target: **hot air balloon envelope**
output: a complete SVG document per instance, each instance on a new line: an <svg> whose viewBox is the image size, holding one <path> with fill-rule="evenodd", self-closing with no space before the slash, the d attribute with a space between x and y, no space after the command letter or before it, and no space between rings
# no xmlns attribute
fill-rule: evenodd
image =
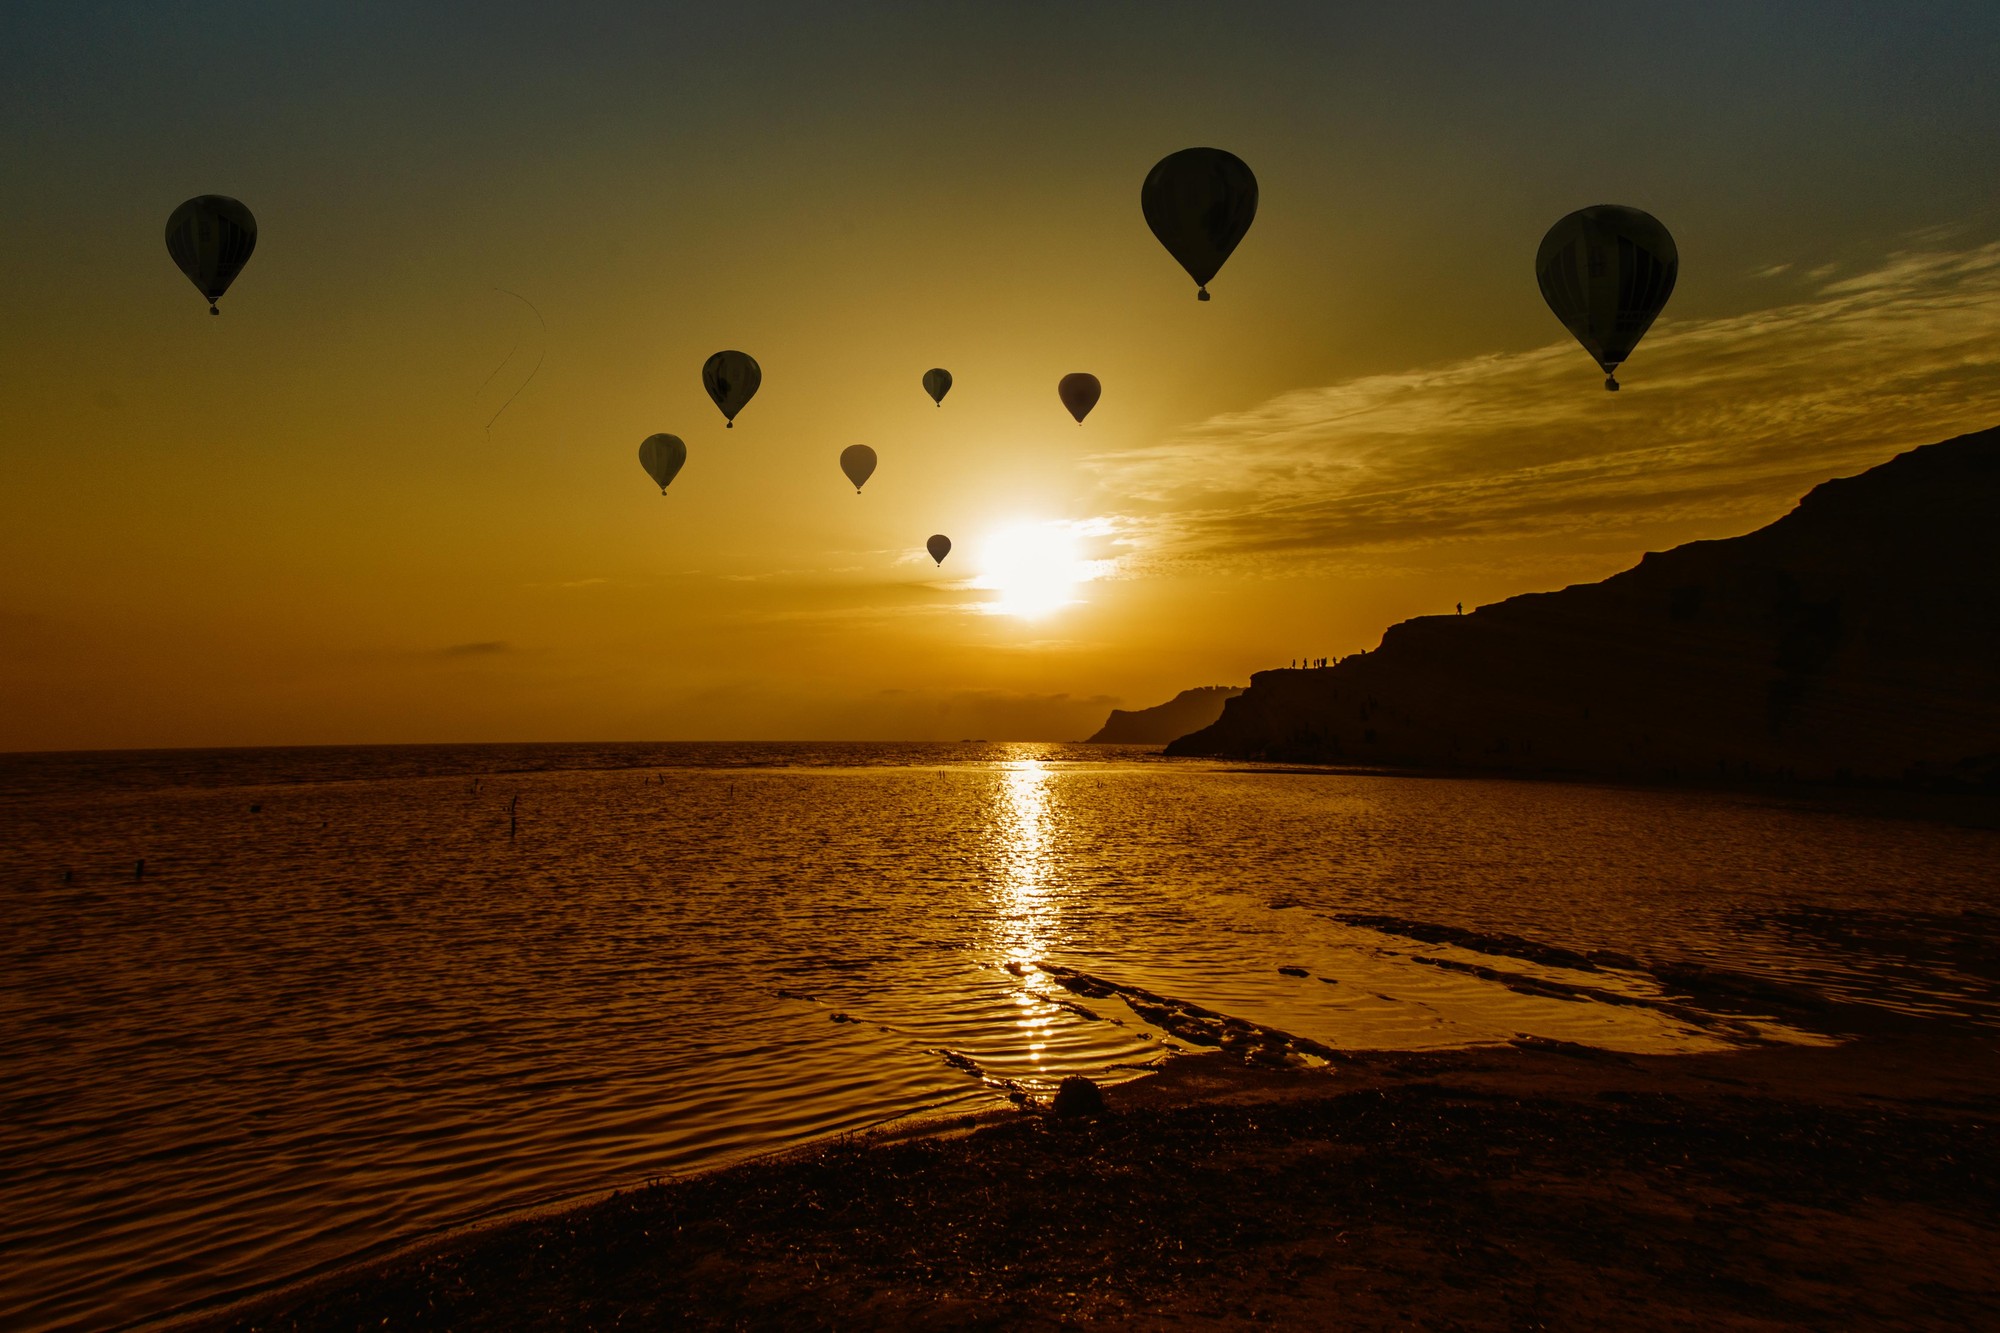
<svg viewBox="0 0 2000 1333"><path fill-rule="evenodd" d="M684 442L675 435L662 433L653 435L644 440L639 449L639 457L644 469L658 485L664 496L667 487L685 464L687 452Z"/></svg>
<svg viewBox="0 0 2000 1333"><path fill-rule="evenodd" d="M1147 224L1159 241L1197 283L1199 300L1209 300L1206 287L1247 232L1256 214L1259 187L1248 165L1234 155L1221 149L1197 147L1170 154L1153 167L1142 186L1142 208Z"/></svg>
<svg viewBox="0 0 2000 1333"><path fill-rule="evenodd" d="M930 536L926 544L927 551L937 565L941 566L943 559L949 554L952 545L950 539L941 533Z"/></svg>
<svg viewBox="0 0 2000 1333"><path fill-rule="evenodd" d="M874 450L867 445L855 444L844 449L840 457L840 468L856 488L857 494L876 468L877 456Z"/></svg>
<svg viewBox="0 0 2000 1333"><path fill-rule="evenodd" d="M1624 206L1600 205L1575 211L1558 221L1543 238L1536 257L1536 276L1543 296L1552 311L1606 373L1605 388L1618 389L1614 371L1627 358L1663 308L1675 287L1678 265L1677 247L1667 229L1648 213Z"/></svg>
<svg viewBox="0 0 2000 1333"><path fill-rule="evenodd" d="M165 229L166 245L174 262L209 302L212 314L219 313L216 304L248 261L257 243L256 221L248 208L233 198L217 195L204 195L184 201L170 216Z"/></svg>
<svg viewBox="0 0 2000 1333"><path fill-rule="evenodd" d="M725 417L728 427L733 428L734 418L755 394L761 383L761 370L757 362L747 354L739 351L725 350L710 356L702 368L702 382L708 394Z"/></svg>
<svg viewBox="0 0 2000 1333"><path fill-rule="evenodd" d="M942 399L949 391L953 382L950 372L941 368L934 368L924 373L922 383L925 390L933 399L935 403L941 406Z"/></svg>
<svg viewBox="0 0 2000 1333"><path fill-rule="evenodd" d="M1087 373L1073 373L1064 376L1059 382L1058 391L1060 399L1080 425L1101 397L1101 384L1095 376Z"/></svg>

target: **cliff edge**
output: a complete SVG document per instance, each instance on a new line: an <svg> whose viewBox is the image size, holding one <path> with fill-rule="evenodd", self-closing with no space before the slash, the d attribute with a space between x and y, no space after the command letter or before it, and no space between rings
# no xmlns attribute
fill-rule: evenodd
<svg viewBox="0 0 2000 1333"><path fill-rule="evenodd" d="M1322 669L1261 671L1212 725L1169 744L1167 754L1674 780L1802 779L1991 784L2000 780L2000 427L1910 451L1862 474L1816 486L1789 515L1746 536L1681 545L1601 582L1512 598L1463 616L1418 617L1389 628L1379 647Z"/></svg>
<svg viewBox="0 0 2000 1333"><path fill-rule="evenodd" d="M1113 710L1104 726L1084 743L1129 744L1162 744L1209 726L1219 718L1227 701L1243 692L1242 687L1211 686L1185 690L1166 703L1142 710Z"/></svg>

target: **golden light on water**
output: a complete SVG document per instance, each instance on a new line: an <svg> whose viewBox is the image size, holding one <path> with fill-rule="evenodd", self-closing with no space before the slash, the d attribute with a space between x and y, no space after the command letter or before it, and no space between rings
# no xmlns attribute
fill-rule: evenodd
<svg viewBox="0 0 2000 1333"><path fill-rule="evenodd" d="M1050 883L1056 816L1053 798L1053 771L1040 761L1032 759L1012 762L1001 770L1000 802L993 825L994 851L994 916L1002 958L1010 965L1032 965L1047 956L1060 937L1061 913L1055 884ZM1030 971L1024 988L1013 993L1019 1011L1016 1021L1031 1061L1039 1065L1057 1011L1037 991L1045 979Z"/></svg>
<svg viewBox="0 0 2000 1333"><path fill-rule="evenodd" d="M1039 760L1023 760L1002 769L1002 802L996 826L999 918L1002 923L1006 962L1031 963L1045 956L1053 941L1059 915L1048 881L1052 852L1051 770Z"/></svg>

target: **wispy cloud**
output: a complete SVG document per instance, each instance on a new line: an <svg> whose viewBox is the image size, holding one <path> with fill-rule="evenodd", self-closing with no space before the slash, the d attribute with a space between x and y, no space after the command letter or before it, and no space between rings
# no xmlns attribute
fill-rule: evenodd
<svg viewBox="0 0 2000 1333"><path fill-rule="evenodd" d="M503 641L479 641L448 646L438 651L441 656L456 658L460 657L498 655L513 651L511 644Z"/></svg>
<svg viewBox="0 0 2000 1333"><path fill-rule="evenodd" d="M829 579L866 570L869 566L857 564L845 564L800 568L793 568L724 573L714 576L724 582L737 583L770 583L823 582Z"/></svg>
<svg viewBox="0 0 2000 1333"><path fill-rule="evenodd" d="M1624 393L1606 394L1585 354L1571 342L1285 394L1249 411L1214 418L1160 445L1093 457L1088 463L1122 515L1115 521L1141 548L1123 562L1227 564L1281 553L1347 563L1401 547L1635 530L1641 524L1765 515L1822 479L1869 466L1896 451L2000 422L2000 243L1967 250L1898 253L1864 273L1824 283L1807 300L1738 317L1658 325L1626 368Z"/></svg>

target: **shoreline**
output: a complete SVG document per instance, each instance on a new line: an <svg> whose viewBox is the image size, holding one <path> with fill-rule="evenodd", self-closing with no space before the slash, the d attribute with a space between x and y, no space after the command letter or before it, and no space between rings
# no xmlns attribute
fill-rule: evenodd
<svg viewBox="0 0 2000 1333"><path fill-rule="evenodd" d="M592 1209L624 1194L678 1184L848 1143L884 1144L918 1138L950 1138L990 1124L1021 1119L1022 1108L1010 1105L971 1113L924 1109L895 1114L862 1129L839 1132L688 1169L676 1174L640 1176L637 1181L614 1185L599 1184L564 1192L538 1202L499 1205L428 1231L380 1241L349 1255L329 1260L290 1277L279 1278L116 1324L119 1330L159 1330L164 1333L237 1326L232 1322L299 1296L383 1270L412 1257L456 1248L505 1228L544 1222Z"/></svg>
<svg viewBox="0 0 2000 1333"><path fill-rule="evenodd" d="M1829 1047L1763 1045L1708 1055L1627 1056L1540 1040L1438 1053L1344 1053L1323 1070L1258 1069L1220 1054L1177 1056L1152 1075L1105 1089L1106 1115L1072 1119L1009 1111L910 1120L447 1235L222 1309L180 1316L173 1329L552 1328L623 1326L1104 1327L1281 1322L1380 1328L1441 1324L1469 1327L1971 1326L2000 1317L2000 1044L1989 1029L1868 1035Z"/></svg>
<svg viewBox="0 0 2000 1333"><path fill-rule="evenodd" d="M1209 763L1227 772L1504 782L1578 786L1668 794L1695 794L1771 799L1836 814L1931 821L1970 828L2000 828L2000 787L1891 782L1726 779L1597 773L1581 770L1523 769L1490 769L1467 766L1362 765L1349 762L1273 759L1220 754L1161 754L1164 760Z"/></svg>

